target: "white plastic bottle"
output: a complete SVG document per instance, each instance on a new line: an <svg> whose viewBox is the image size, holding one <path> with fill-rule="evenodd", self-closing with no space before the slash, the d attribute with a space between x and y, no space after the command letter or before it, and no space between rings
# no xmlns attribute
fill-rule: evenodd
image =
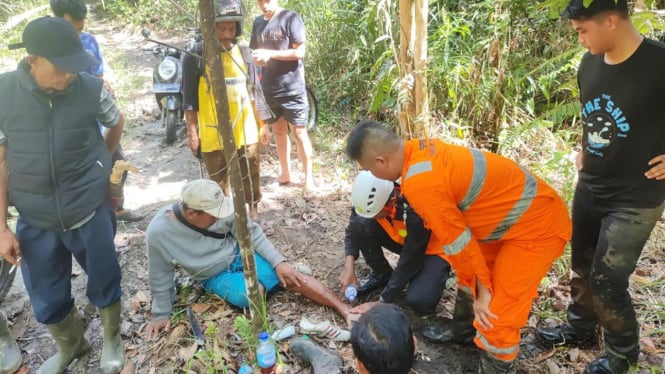
<svg viewBox="0 0 665 374"><path fill-rule="evenodd" d="M270 341L270 337L268 333L264 331L259 334L259 343L256 350L256 355L257 363L260 369L260 373L265 374L273 373L276 364L277 358L276 352L274 344Z"/></svg>

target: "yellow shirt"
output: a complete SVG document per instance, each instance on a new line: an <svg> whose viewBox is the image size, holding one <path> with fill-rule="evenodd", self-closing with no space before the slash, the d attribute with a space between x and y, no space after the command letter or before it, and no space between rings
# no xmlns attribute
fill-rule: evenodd
<svg viewBox="0 0 665 374"><path fill-rule="evenodd" d="M246 67L239 48L236 44L230 52L222 52L221 56L227 91L230 119L234 134L235 142L238 148L244 145L258 143L258 129L247 87ZM212 87L208 86L205 76L201 76L198 87L199 107L198 116L199 134L201 145L201 151L205 153L223 149L222 140L217 128L217 118ZM209 76L209 70L206 66L206 76Z"/></svg>

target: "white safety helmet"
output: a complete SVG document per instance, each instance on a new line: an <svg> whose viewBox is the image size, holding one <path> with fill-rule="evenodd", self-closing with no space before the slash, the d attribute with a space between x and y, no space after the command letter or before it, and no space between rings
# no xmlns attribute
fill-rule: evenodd
<svg viewBox="0 0 665 374"><path fill-rule="evenodd" d="M355 211L360 216L366 218L373 218L381 211L390 198L394 188L394 182L377 178L368 171L361 171L356 178L353 184L351 198Z"/></svg>

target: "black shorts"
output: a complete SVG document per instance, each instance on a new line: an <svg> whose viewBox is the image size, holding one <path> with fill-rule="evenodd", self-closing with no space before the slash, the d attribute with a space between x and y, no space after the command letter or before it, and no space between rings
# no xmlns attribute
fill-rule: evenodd
<svg viewBox="0 0 665 374"><path fill-rule="evenodd" d="M295 126L306 126L308 122L309 110L307 99L306 91L303 91L303 93L298 95L277 97L266 97L266 101L273 115L273 117L265 121L266 123L271 124L275 123L280 117L284 117L287 122Z"/></svg>

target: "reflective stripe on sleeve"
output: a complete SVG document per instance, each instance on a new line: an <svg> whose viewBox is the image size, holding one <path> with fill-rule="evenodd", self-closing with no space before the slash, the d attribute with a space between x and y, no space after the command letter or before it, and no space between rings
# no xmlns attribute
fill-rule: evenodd
<svg viewBox="0 0 665 374"><path fill-rule="evenodd" d="M476 336L478 338L489 353L496 355L513 355L519 352L519 344L509 347L505 348L501 348L491 345L483 335L478 330Z"/></svg>
<svg viewBox="0 0 665 374"><path fill-rule="evenodd" d="M463 212L469 208L477 198L483 187L485 180L487 169L486 161L485 157L479 149L471 149L473 160L473 172L471 182L464 197L458 205L458 208Z"/></svg>
<svg viewBox="0 0 665 374"><path fill-rule="evenodd" d="M500 240L505 234L520 218L528 209L536 195L537 191L537 180L530 172L523 168L522 169L525 174L526 179L522 195L500 224L496 227L490 235L482 240L486 242Z"/></svg>
<svg viewBox="0 0 665 374"><path fill-rule="evenodd" d="M404 179L406 180L416 175L426 172L430 172L433 170L431 161L424 161L422 162L416 163L410 166L408 169Z"/></svg>
<svg viewBox="0 0 665 374"><path fill-rule="evenodd" d="M467 227L451 244L447 245L443 245L444 253L451 256L459 254L469 243L472 237L470 229Z"/></svg>

